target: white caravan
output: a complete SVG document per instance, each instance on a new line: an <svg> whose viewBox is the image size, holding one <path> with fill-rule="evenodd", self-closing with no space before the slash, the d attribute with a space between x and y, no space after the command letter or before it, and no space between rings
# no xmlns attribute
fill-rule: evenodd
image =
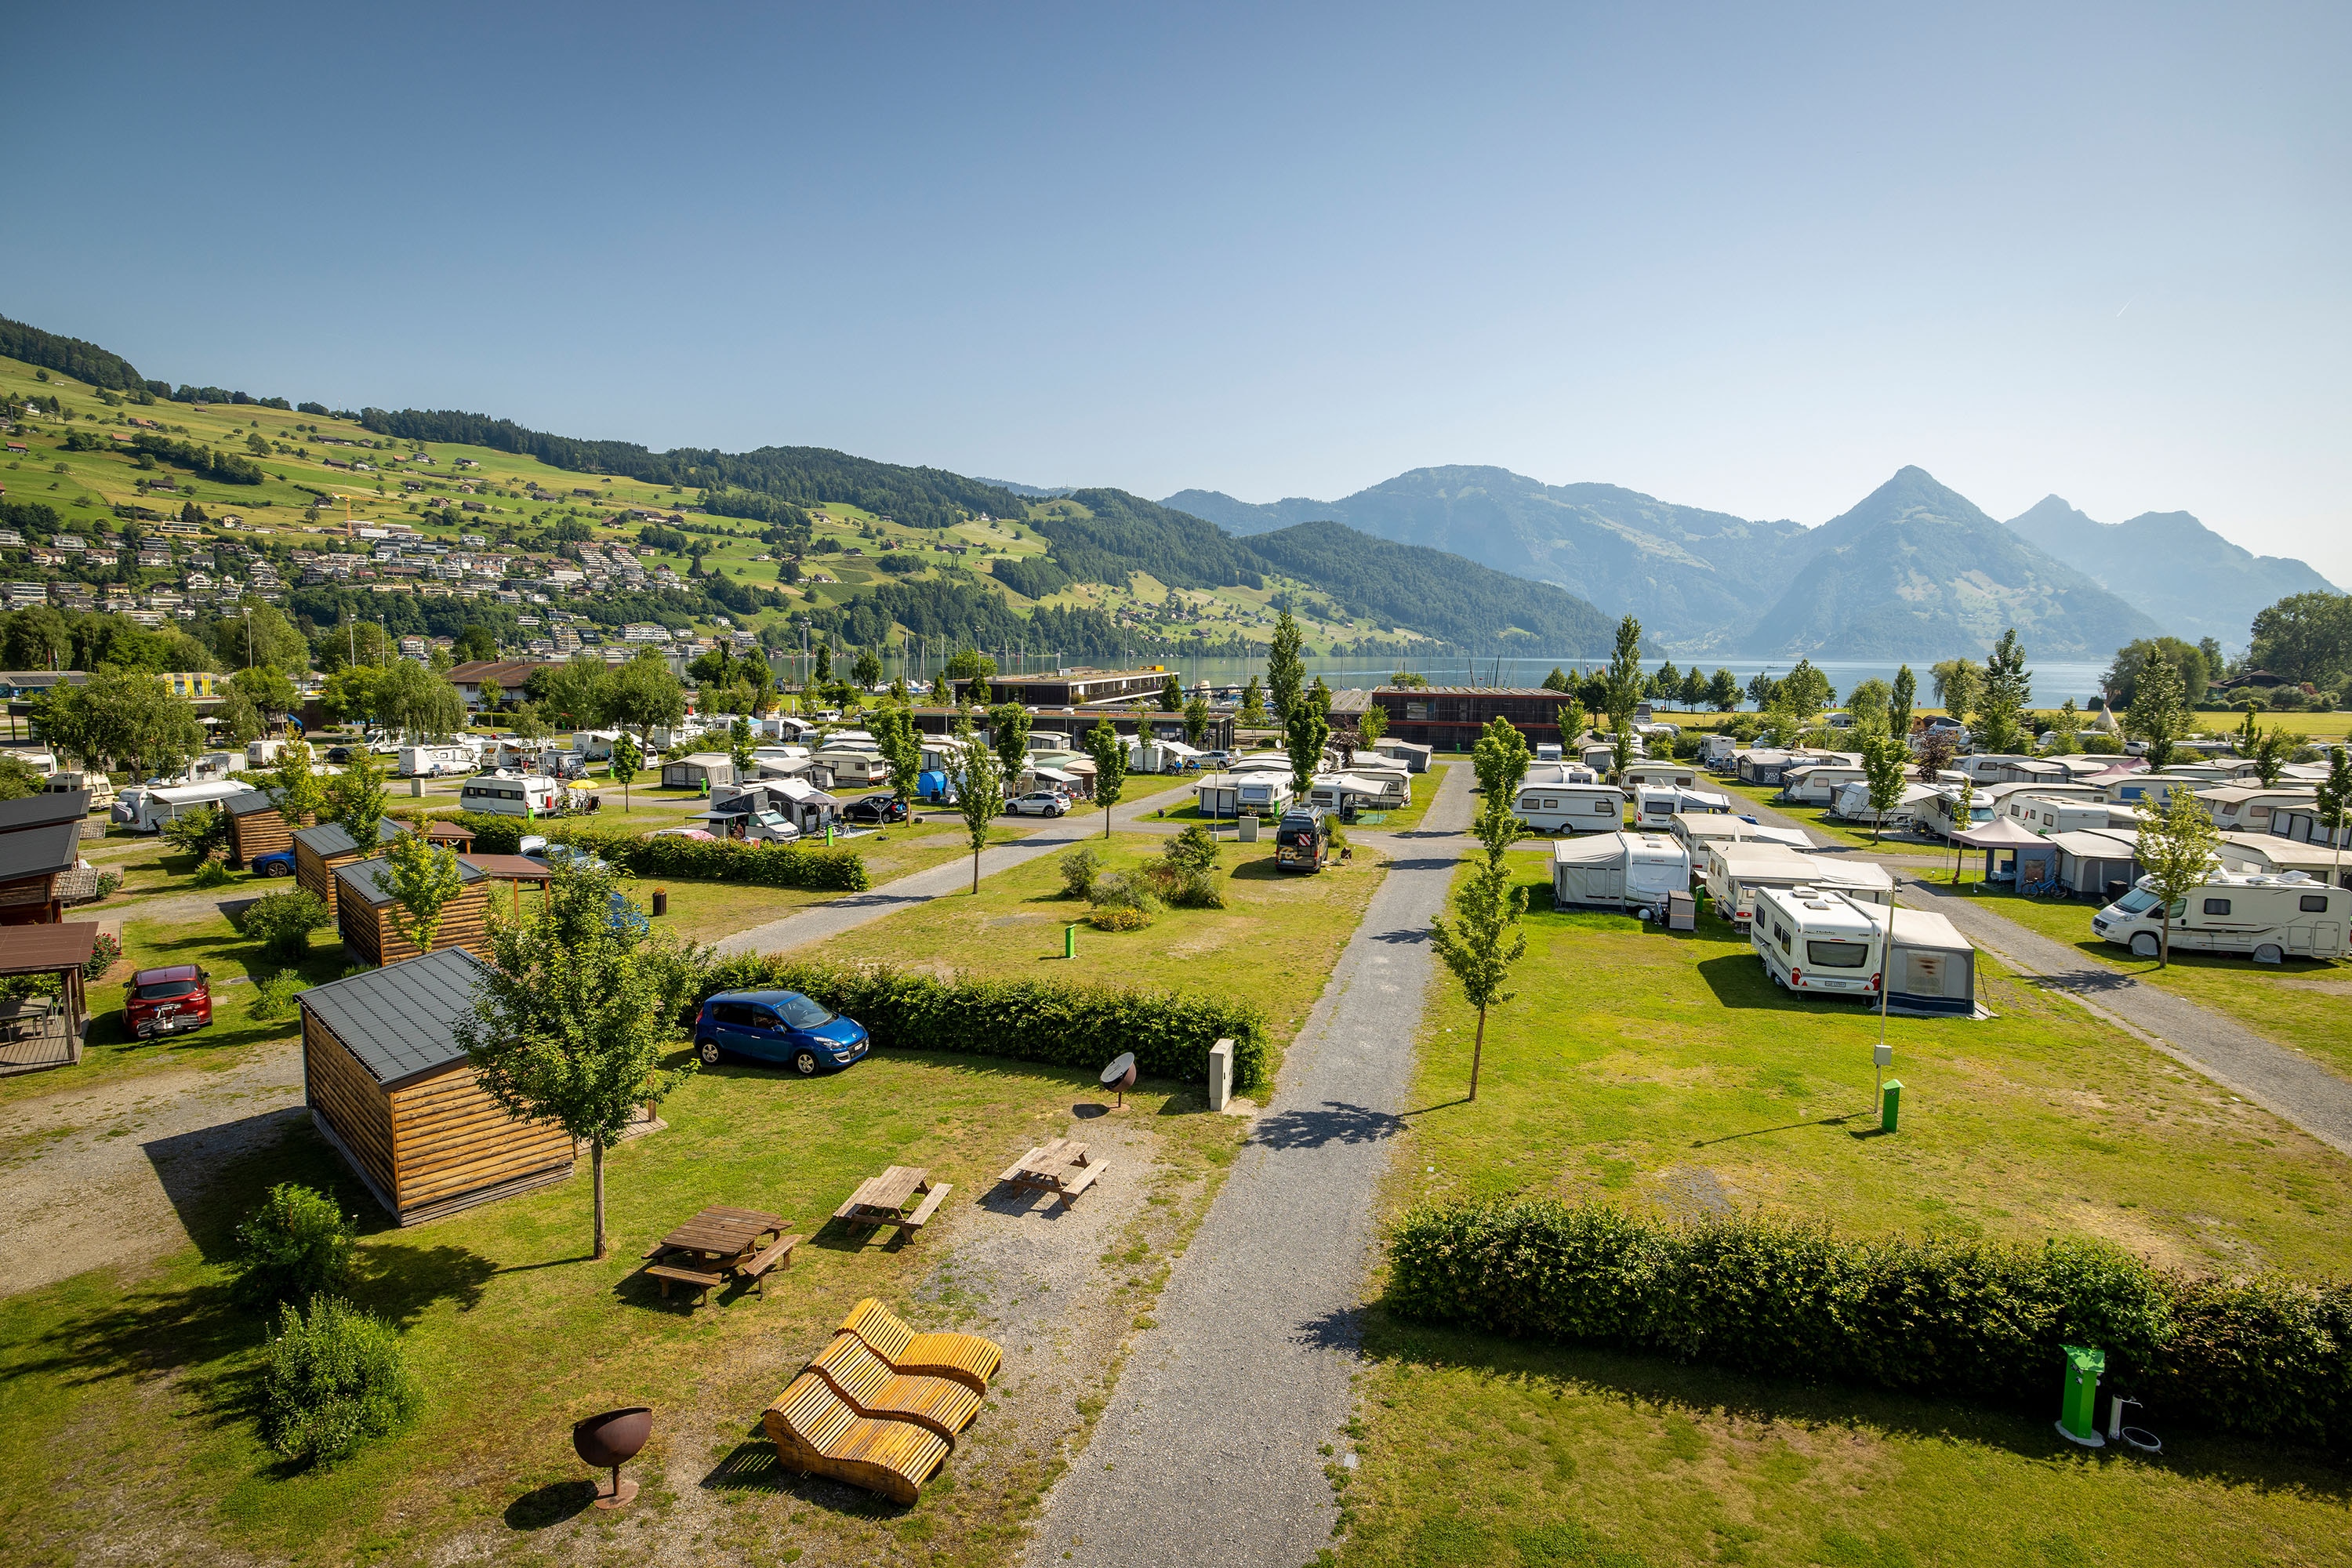
<svg viewBox="0 0 2352 1568"><path fill-rule="evenodd" d="M1881 865L1847 857L1834 858L1801 853L1770 842L1734 842L1709 846L1702 877L1718 916L1729 920L1736 930L1747 928L1759 889L1803 885L1832 889L1858 901L1889 905L1893 900L1893 877Z"/></svg>
<svg viewBox="0 0 2352 1568"><path fill-rule="evenodd" d="M1662 907L1669 895L1688 892L1692 865L1686 848L1674 837L1658 832L1621 832L1583 839L1571 838L1556 843L1553 853L1552 889L1555 908L1587 906L1653 911Z"/></svg>
<svg viewBox="0 0 2352 1568"><path fill-rule="evenodd" d="M2330 887L2297 872L2271 875L2217 873L2170 908L2170 942L2174 950L2251 956L2256 963L2275 963L2285 958L2336 959L2347 956L2347 916L2352 916L2352 890ZM2093 916L2092 931L2105 941L2129 947L2137 957L2157 957L2163 939L2165 911L2149 879L2143 877L2130 892Z"/></svg>
<svg viewBox="0 0 2352 1568"><path fill-rule="evenodd" d="M240 781L219 779L211 782L162 786L137 786L122 789L110 811L110 821L141 834L158 833L166 822L209 806L217 806L227 799L246 792L250 786Z"/></svg>
<svg viewBox="0 0 2352 1568"><path fill-rule="evenodd" d="M1664 760L1631 762L1619 776L1619 783L1626 798L1631 799L1634 789L1643 786L1697 787L1699 771L1693 763Z"/></svg>
<svg viewBox="0 0 2352 1568"><path fill-rule="evenodd" d="M1758 889L1749 926L1750 942L1776 984L1799 994L1874 999L1881 976L1884 931L1866 908L1837 891L1808 886Z"/></svg>
<svg viewBox="0 0 2352 1568"><path fill-rule="evenodd" d="M551 777L495 770L467 780L460 789L461 809L490 815L508 815L527 817L556 811L562 801L562 788Z"/></svg>
<svg viewBox="0 0 2352 1568"><path fill-rule="evenodd" d="M1523 786L1515 803L1515 815L1528 826L1539 832L1614 832L1622 827L1625 796L1617 787L1606 784L1547 784Z"/></svg>
<svg viewBox="0 0 2352 1568"><path fill-rule="evenodd" d="M1638 826L1654 830L1670 830L1675 817L1683 815L1730 815L1732 805L1728 796L1717 793L1670 785L1643 785L1633 791L1634 820Z"/></svg>
<svg viewBox="0 0 2352 1568"><path fill-rule="evenodd" d="M410 778L457 775L471 773L479 763L473 749L454 744L405 746L400 750L397 765L398 776Z"/></svg>

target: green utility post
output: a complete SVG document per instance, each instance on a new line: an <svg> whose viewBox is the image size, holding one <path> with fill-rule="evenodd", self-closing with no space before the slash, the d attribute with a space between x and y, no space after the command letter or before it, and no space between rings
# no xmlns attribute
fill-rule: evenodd
<svg viewBox="0 0 2352 1568"><path fill-rule="evenodd" d="M825 843L828 847L832 847L834 843L834 823L828 818L825 825Z"/></svg>
<svg viewBox="0 0 2352 1568"><path fill-rule="evenodd" d="M1070 923L1066 926L1064 956L1066 960L1074 960L1076 956L1075 946L1075 934L1078 925Z"/></svg>
<svg viewBox="0 0 2352 1568"><path fill-rule="evenodd" d="M2062 1384L2062 1414L2055 1425L2060 1436L2078 1445L2094 1448L2105 1447L2105 1440L2095 1426L2095 1405L2097 1384L2105 1364L2104 1352L2096 1348L2062 1346L2065 1363Z"/></svg>
<svg viewBox="0 0 2352 1568"><path fill-rule="evenodd" d="M1885 1079L1881 1089L1881 1132L1892 1135L1897 1131L1899 1105L1903 1085L1899 1079Z"/></svg>

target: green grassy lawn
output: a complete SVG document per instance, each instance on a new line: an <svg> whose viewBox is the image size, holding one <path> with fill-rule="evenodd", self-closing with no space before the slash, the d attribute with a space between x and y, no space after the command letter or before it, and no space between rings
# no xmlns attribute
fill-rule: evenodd
<svg viewBox="0 0 2352 1568"><path fill-rule="evenodd" d="M2246 958L2177 952L2168 968L2091 936L2089 922L2097 907L2095 903L2028 899L1979 887L1976 895L2002 915L2053 941L2063 942L2095 963L2160 987L2220 1012L2267 1038L2306 1051L2345 1076L2352 1076L2352 962L2290 958L2275 965L2258 965Z"/></svg>
<svg viewBox="0 0 2352 1568"><path fill-rule="evenodd" d="M1271 837L1249 847L1228 841L1219 850L1224 910L1169 910L1144 931L1108 933L1080 926L1075 963L1063 960L1065 927L1084 918L1087 906L1065 895L1056 853L984 879L979 894L944 898L844 933L810 951L816 955L1001 976L1063 979L1118 986L1193 989L1249 997L1265 1009L1276 1054L1294 1035L1326 983L1382 873L1380 857L1360 851L1356 861L1311 875L1275 871ZM1125 836L1092 842L1108 871L1132 870L1159 850L1160 841Z"/></svg>
<svg viewBox="0 0 2352 1568"><path fill-rule="evenodd" d="M963 1197L985 1192L1007 1152L1093 1091L1092 1075L887 1050L841 1074L803 1082L730 1063L698 1075L663 1108L669 1130L626 1143L607 1157L613 1256L592 1261L589 1177L405 1231L390 1228L309 1127L217 1173L215 1199L194 1200L183 1214L198 1243L136 1278L103 1269L12 1299L0 1331L0 1517L14 1563L68 1563L107 1550L152 1561L189 1552L299 1563L436 1563L459 1542L501 1561L594 1553L641 1561L695 1517L694 1541L665 1543L717 1561L960 1563L999 1561L1060 1462L1053 1443L1026 1442L986 1411L911 1511L782 1473L756 1426L761 1412L860 1296L878 1295L927 1323L954 1321L954 1290L931 1306L909 1299L951 1243ZM231 1226L272 1181L330 1187L368 1224L352 1297L399 1323L429 1395L422 1425L331 1469L287 1469L257 1442L254 1401L264 1321L228 1301L222 1262ZM697 1313L633 1275L646 1243L711 1202L766 1208L814 1237L761 1299L730 1289ZM646 1491L630 1516L590 1512L566 1428L582 1415L635 1401L657 1409L654 1441L633 1468ZM823 1226L856 1182L891 1163L919 1164L957 1185L943 1224L901 1245ZM1197 1093L1147 1085L1132 1096L1159 1135L1171 1178L1210 1178L1234 1156L1244 1123L1202 1113ZM663 1468L682 1458L698 1478L699 1497L671 1490Z"/></svg>
<svg viewBox="0 0 2352 1568"><path fill-rule="evenodd" d="M2352 1251L2336 1216L2352 1191L2352 1165L2307 1137L1984 962L1979 984L1990 1022L1892 1018L1886 1031L1906 1090L1901 1134L1868 1137L1876 1017L1858 1006L1794 999L1769 984L1747 945L1710 919L1696 933L1666 936L1612 914L1552 912L1538 883L1515 1000L1490 1014L1478 1101L1464 1101L1475 1019L1449 979L1438 982L1390 1203L1524 1192L1595 1197L1692 1217L1727 1207L1821 1217L1848 1235L1929 1230L2021 1239L2087 1232L2166 1264L2205 1272L2262 1268L2340 1275ZM1687 1562L1950 1563L2097 1561L2090 1543L2130 1541L2133 1559L2169 1563L2339 1560L2347 1494L2341 1474L2245 1445L2184 1443L2165 1468L2064 1455L2044 1422L1854 1391L1770 1385L1645 1360L1427 1331L1373 1310L1366 1325L1365 1467L1347 1490L1356 1526L1339 1560L1361 1564Z"/></svg>
<svg viewBox="0 0 2352 1568"><path fill-rule="evenodd" d="M1887 854L1934 854L1938 847L1936 843L1910 837L1890 830L1874 841L1873 829L1835 819L1823 807L1783 803L1776 799L1777 786L1742 784L1734 779L1717 776L1704 787L1715 789L1781 814L1832 840Z"/></svg>

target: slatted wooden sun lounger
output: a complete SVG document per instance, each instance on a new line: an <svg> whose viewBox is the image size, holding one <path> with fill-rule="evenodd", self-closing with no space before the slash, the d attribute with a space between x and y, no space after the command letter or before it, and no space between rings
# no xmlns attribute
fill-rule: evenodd
<svg viewBox="0 0 2352 1568"><path fill-rule="evenodd" d="M961 1384L977 1394L985 1394L988 1382L1003 1360L1002 1348L982 1336L950 1331L919 1334L874 1298L861 1300L841 1325L839 1333L854 1335L899 1374L943 1377Z"/></svg>
<svg viewBox="0 0 2352 1568"><path fill-rule="evenodd" d="M937 1432L952 1445L955 1434L970 1423L982 1405L982 1395L961 1382L935 1376L900 1374L891 1370L857 1335L839 1333L826 1349L810 1363L807 1370L818 1373L864 1417L908 1420Z"/></svg>
<svg viewBox="0 0 2352 1568"><path fill-rule="evenodd" d="M902 1419L873 1419L859 1415L821 1375L804 1371L765 1412L763 1425L785 1468L826 1477L877 1492L904 1505L916 1502L920 1486L936 1472L950 1450L948 1439L928 1426Z"/></svg>
<svg viewBox="0 0 2352 1568"><path fill-rule="evenodd" d="M1064 1137L1033 1149L1000 1176L1000 1181L1029 1192L1044 1192L1057 1196L1065 1209L1073 1205L1076 1197L1093 1184L1107 1168L1105 1163L1090 1158L1087 1145Z"/></svg>

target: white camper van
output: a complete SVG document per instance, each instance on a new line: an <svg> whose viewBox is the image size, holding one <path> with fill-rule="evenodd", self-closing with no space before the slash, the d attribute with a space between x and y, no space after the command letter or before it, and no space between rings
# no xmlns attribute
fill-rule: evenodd
<svg viewBox="0 0 2352 1568"><path fill-rule="evenodd" d="M110 812L110 820L140 834L158 833L166 822L209 806L215 806L249 789L242 781L220 779L210 782L164 786L132 786L121 791Z"/></svg>
<svg viewBox="0 0 2352 1568"><path fill-rule="evenodd" d="M2267 875L2218 874L2170 907L2170 944L2177 951L2249 955L2257 963L2274 963L2286 957L2336 959L2347 956L2347 917L2352 917L2352 890L2329 887L2299 872ZM2092 931L2107 942L2129 947L2137 957L2158 957L2163 940L2165 912L2148 878L2142 878L2133 889L2092 917Z"/></svg>
<svg viewBox="0 0 2352 1568"><path fill-rule="evenodd" d="M1649 910L1661 907L1669 895L1689 891L1691 867L1688 852L1678 840L1659 832L1620 832L1582 839L1570 838L1554 845L1552 887L1555 908L1580 906Z"/></svg>
<svg viewBox="0 0 2352 1568"><path fill-rule="evenodd" d="M1545 784L1523 785L1515 804L1515 815L1530 827L1539 832L1615 832L1622 826L1625 797L1617 787L1606 784Z"/></svg>
<svg viewBox="0 0 2352 1568"><path fill-rule="evenodd" d="M562 787L549 776L498 771L467 779L460 789L461 808L467 811L529 817L557 810L562 799Z"/></svg>
<svg viewBox="0 0 2352 1568"><path fill-rule="evenodd" d="M1874 999L1881 976L1884 931L1865 908L1831 889L1799 885L1789 889L1763 888L1757 890L1749 928L1751 943L1774 982L1799 994Z"/></svg>

